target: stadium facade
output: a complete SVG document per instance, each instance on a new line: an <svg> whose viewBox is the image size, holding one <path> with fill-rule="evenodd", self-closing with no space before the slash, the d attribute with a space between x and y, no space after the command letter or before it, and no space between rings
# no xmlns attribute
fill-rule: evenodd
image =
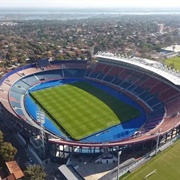
<svg viewBox="0 0 180 180"><path fill-rule="evenodd" d="M97 53L97 62L77 61L57 61L39 60L37 64L33 64L17 68L4 75L0 82L0 118L10 127L28 141L32 136L36 137L43 134L39 131L43 128L36 119L27 112L25 105L25 95L30 88L39 84L49 81L61 79L69 79L76 78L89 80L111 88L117 92L125 95L140 105L144 110L146 114L146 121L132 134L117 139L117 135L115 140L99 142L91 141L87 142L70 140L60 136L46 128L44 131L44 137L46 156L50 156L52 160L57 161L65 159L71 155L72 153L78 155L86 154L97 155L111 153L117 155L118 151L122 151L122 159L124 160L133 157L141 156L154 148L158 145L163 144L175 137L179 134L180 124L180 74L173 69L170 69L162 64L161 63L135 57L128 58L108 53ZM41 148L38 153L41 157ZM135 122L133 126L137 126ZM37 151L36 147L34 150Z"/></svg>

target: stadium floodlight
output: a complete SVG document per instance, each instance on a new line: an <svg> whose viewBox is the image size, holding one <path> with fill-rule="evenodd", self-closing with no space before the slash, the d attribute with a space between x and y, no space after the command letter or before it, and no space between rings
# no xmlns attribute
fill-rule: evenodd
<svg viewBox="0 0 180 180"><path fill-rule="evenodd" d="M41 139L42 147L43 155L45 155L45 145L44 147L45 141L44 143L45 137L44 127L45 119L45 113L42 111L38 109L36 113L37 122L40 124L40 133L41 137L40 135Z"/></svg>
<svg viewBox="0 0 180 180"><path fill-rule="evenodd" d="M161 127L157 133L157 140L155 152L155 155L157 155L159 147L159 141L160 137Z"/></svg>
<svg viewBox="0 0 180 180"><path fill-rule="evenodd" d="M117 180L119 179L119 168L120 160L120 156L122 152L123 151L119 151L118 154L118 161L117 174Z"/></svg>

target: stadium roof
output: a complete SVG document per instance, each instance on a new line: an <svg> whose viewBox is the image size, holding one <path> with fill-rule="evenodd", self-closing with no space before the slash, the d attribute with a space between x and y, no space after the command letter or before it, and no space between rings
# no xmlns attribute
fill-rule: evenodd
<svg viewBox="0 0 180 180"><path fill-rule="evenodd" d="M99 52L96 56L96 57L106 59L112 60L119 61L134 65L138 66L142 68L153 72L163 77L171 82L176 85L180 85L180 73L177 71L166 66L159 62L153 61L152 60L135 57L131 58L126 58L119 55L115 55L111 53L105 53Z"/></svg>
<svg viewBox="0 0 180 180"><path fill-rule="evenodd" d="M162 48L163 50L175 52L180 52L180 45L171 45L173 46L169 46L165 48Z"/></svg>
<svg viewBox="0 0 180 180"><path fill-rule="evenodd" d="M58 168L65 177L69 180L78 180L78 178L76 178L76 176L70 171L68 167L64 164L65 165L62 165L59 167Z"/></svg>

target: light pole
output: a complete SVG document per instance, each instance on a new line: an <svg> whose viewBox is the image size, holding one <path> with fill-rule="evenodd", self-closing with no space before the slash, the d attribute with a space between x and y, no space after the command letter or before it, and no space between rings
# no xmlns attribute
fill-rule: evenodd
<svg viewBox="0 0 180 180"><path fill-rule="evenodd" d="M156 147L155 154L156 156L158 152L158 150L159 141L160 135L161 129L160 129L157 134L158 134L157 139Z"/></svg>
<svg viewBox="0 0 180 180"><path fill-rule="evenodd" d="M118 154L118 161L117 174L117 180L118 180L119 176L119 168L120 160L120 156L122 152L123 151L119 151Z"/></svg>

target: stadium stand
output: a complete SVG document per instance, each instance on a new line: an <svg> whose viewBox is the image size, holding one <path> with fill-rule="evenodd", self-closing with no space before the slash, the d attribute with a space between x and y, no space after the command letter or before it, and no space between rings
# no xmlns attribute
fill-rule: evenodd
<svg viewBox="0 0 180 180"><path fill-rule="evenodd" d="M13 98L17 101L15 102L20 102L21 101L21 97L22 97L24 93L22 93L22 94L14 91L10 91L9 94L9 98L12 102L12 98Z"/></svg>
<svg viewBox="0 0 180 180"><path fill-rule="evenodd" d="M32 86L40 82L39 81L34 75L31 76L27 76L22 79L22 81L26 83L30 86Z"/></svg>
<svg viewBox="0 0 180 180"><path fill-rule="evenodd" d="M10 100L11 105L13 108L18 107L16 108L21 108L20 102L18 102Z"/></svg>
<svg viewBox="0 0 180 180"><path fill-rule="evenodd" d="M63 69L65 79L66 78L83 78L86 70L84 69Z"/></svg>
<svg viewBox="0 0 180 180"><path fill-rule="evenodd" d="M137 131L140 131L140 136L133 136L134 131L128 130L121 132L120 126L114 127L108 132L101 132L101 134L96 134L97 142L95 138L88 138L83 141L74 141L62 135L64 133L52 132L51 130L47 131L54 134L49 139L48 143L52 146L51 151L56 154L55 150L67 153L70 153L72 149L78 149L77 147L82 147L77 152L82 153L86 148L86 152L95 152L95 153L103 151L103 148L110 147L109 151L117 151L123 146L125 150L136 144L143 144L143 142L147 142L153 140L152 144L157 140L157 133L161 128L161 136L167 135L175 129L178 131L179 122L180 102L180 91L179 87L162 77L137 66L127 65L123 62L98 61L97 63L92 62L92 64L87 67L87 63L79 61L68 62L64 61L56 61L54 62L50 62L46 67L42 64L43 69L37 68L35 64L22 67L10 72L0 80L0 100L5 112L9 112L12 116L11 121L15 121L16 126L21 129L20 132L27 132L21 127L30 127L27 125L32 125L31 129L32 133L39 133L39 131L32 128L36 126L33 124L35 117L31 117L33 121L28 121L28 123L22 122L22 119L27 120L21 103L24 96L31 87L35 85L41 84L43 89L45 87L44 83L59 79L59 80L64 79L82 78L89 81L92 81L105 86L113 88L112 92L107 88L114 96L118 96L119 93L128 96L132 101L132 99L140 105L146 111L147 121L140 126L140 128L137 126ZM133 123L128 128L133 128L140 122L138 120ZM109 142L104 141L110 134L112 138ZM34 113L35 111L33 104L30 104L32 108ZM57 147L53 145L57 143ZM42 81L39 79L45 79ZM125 129L127 127L125 123Z"/></svg>
<svg viewBox="0 0 180 180"><path fill-rule="evenodd" d="M40 81L45 81L53 79L62 79L63 74L62 76L62 70L51 70L51 72L47 71L40 72L35 75L36 78Z"/></svg>

